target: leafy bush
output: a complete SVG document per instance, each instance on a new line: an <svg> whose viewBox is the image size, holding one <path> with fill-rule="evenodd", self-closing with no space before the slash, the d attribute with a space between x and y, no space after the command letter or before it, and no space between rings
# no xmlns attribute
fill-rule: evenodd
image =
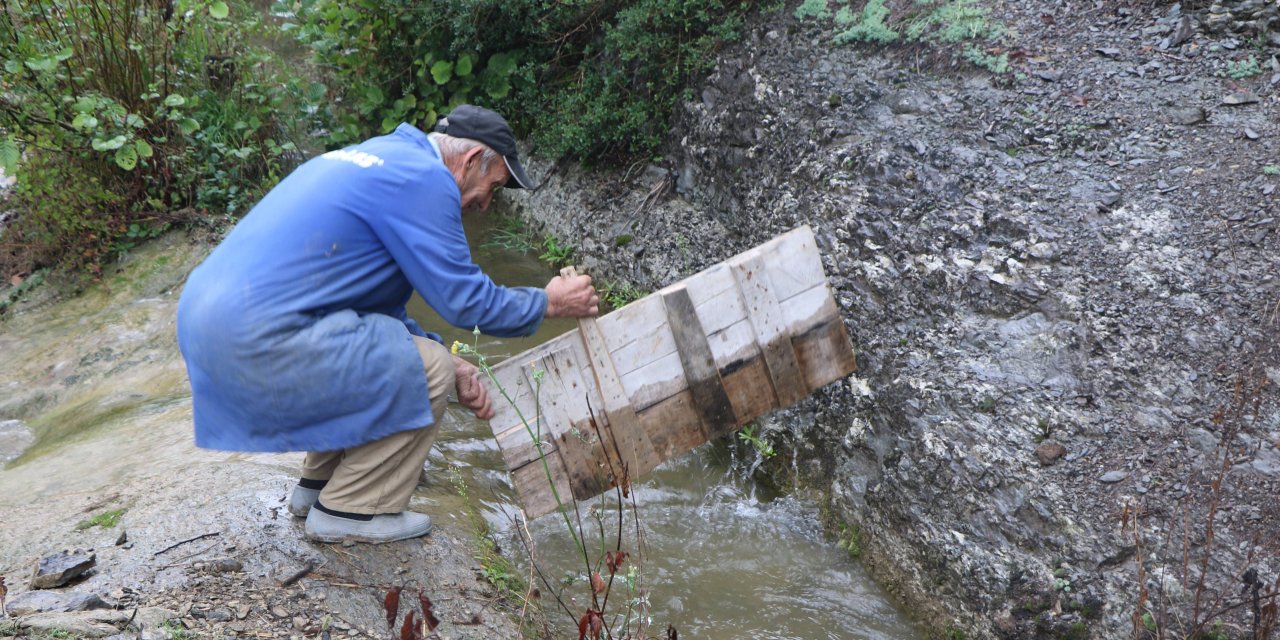
<svg viewBox="0 0 1280 640"><path fill-rule="evenodd" d="M301 119L283 114L303 96L298 84L275 81L267 53L247 43L261 24L250 7L234 9L248 18L232 19L233 9L221 0L0 0L0 167L18 178L15 203L22 216L6 232L0 271L27 271L34 265L59 261L97 274L102 262L140 237L154 234L175 222L242 210L256 195L273 185L292 153L291 130Z"/></svg>
<svg viewBox="0 0 1280 640"><path fill-rule="evenodd" d="M750 3L721 0L640 0L628 4L589 0L426 0L301 0L298 13L298 38L313 49L332 86L341 88L329 112L329 145L344 145L374 133L388 132L403 120L426 128L456 104L467 102L488 106L504 114L521 133L530 133L542 152L555 156L567 154L589 159L651 152L664 138L674 109L690 79L710 68L716 49L736 37Z"/></svg>

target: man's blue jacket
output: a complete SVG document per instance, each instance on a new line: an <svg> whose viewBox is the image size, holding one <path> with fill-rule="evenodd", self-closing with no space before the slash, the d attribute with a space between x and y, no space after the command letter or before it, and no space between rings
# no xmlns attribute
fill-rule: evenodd
<svg viewBox="0 0 1280 640"><path fill-rule="evenodd" d="M423 365L410 335L427 336L406 314L404 306L415 289L448 323L498 336L525 336L536 331L548 304L542 289L499 287L473 263L461 221L458 186L426 134L404 123L391 134L311 159L287 177L257 204L188 279L178 306L177 333L192 385L196 444L200 447L242 451L328 451L352 447L433 423Z"/></svg>

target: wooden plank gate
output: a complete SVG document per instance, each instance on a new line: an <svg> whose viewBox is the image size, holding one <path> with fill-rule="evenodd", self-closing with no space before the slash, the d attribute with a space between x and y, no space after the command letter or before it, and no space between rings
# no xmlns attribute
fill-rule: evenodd
<svg viewBox="0 0 1280 640"><path fill-rule="evenodd" d="M581 320L577 329L494 366L494 376L515 402L512 407L492 390L496 415L489 421L529 519L557 510L551 483L565 504L594 497L616 485L622 479L634 480L666 460L732 432L770 410L794 404L814 390L850 374L856 367L851 342L827 284L812 230L805 225L599 318Z"/></svg>

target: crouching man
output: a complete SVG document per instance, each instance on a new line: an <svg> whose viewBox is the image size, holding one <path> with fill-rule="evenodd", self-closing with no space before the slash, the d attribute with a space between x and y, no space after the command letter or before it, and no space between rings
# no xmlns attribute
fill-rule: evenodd
<svg viewBox="0 0 1280 640"><path fill-rule="evenodd" d="M598 314L598 298L589 277L553 278L544 289L498 286L472 262L460 215L487 209L497 188L532 188L520 163L512 131L501 115L465 104L456 108L428 134L404 123L392 133L316 157L294 171L260 201L188 279L178 306L177 333L192 385L196 445L209 449L264 452L307 451L288 509L305 520L306 537L321 542L384 542L426 535L431 527L430 517L406 509L452 393L480 419L492 417L490 400L474 366L449 354L437 335L427 333L406 315L405 305L414 289L450 324L500 337L534 334L544 317L584 317Z"/></svg>

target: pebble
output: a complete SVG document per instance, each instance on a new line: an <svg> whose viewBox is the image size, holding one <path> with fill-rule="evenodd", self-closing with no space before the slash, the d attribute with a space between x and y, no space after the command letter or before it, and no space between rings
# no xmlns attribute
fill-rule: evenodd
<svg viewBox="0 0 1280 640"><path fill-rule="evenodd" d="M1128 472L1117 470L1107 472L1098 478L1099 482L1110 484L1117 483L1128 477Z"/></svg>
<svg viewBox="0 0 1280 640"><path fill-rule="evenodd" d="M305 629L308 623L307 619L302 616L295 616L292 620L292 624L296 629L301 630Z"/></svg>
<svg viewBox="0 0 1280 640"><path fill-rule="evenodd" d="M278 605L271 607L271 612L275 617L280 618L288 618L289 616L288 612L282 607Z"/></svg>

